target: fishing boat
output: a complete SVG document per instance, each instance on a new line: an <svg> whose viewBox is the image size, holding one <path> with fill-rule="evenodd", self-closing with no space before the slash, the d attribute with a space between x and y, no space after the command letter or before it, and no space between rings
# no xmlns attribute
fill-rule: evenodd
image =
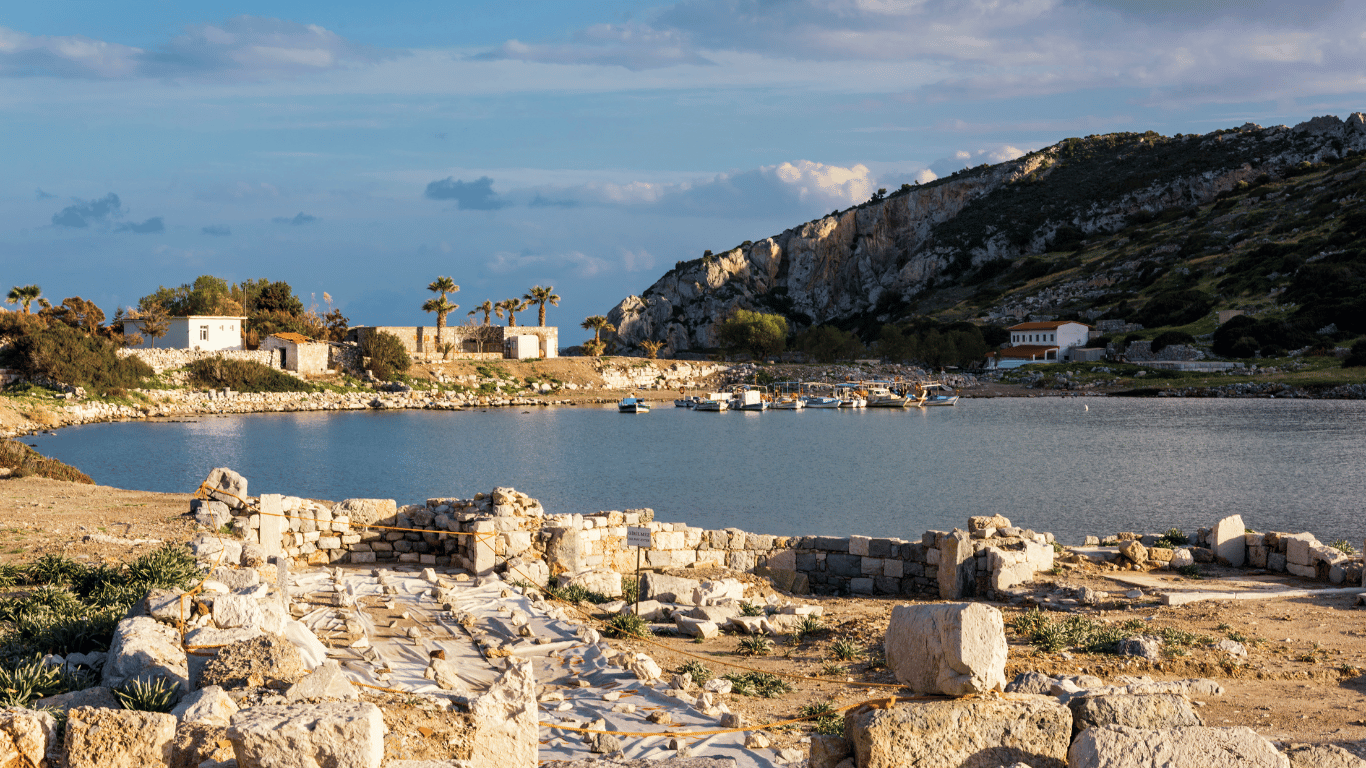
<svg viewBox="0 0 1366 768"><path fill-rule="evenodd" d="M650 413L650 405L643 400L632 395L625 398L618 403L618 407L619 413Z"/></svg>
<svg viewBox="0 0 1366 768"><path fill-rule="evenodd" d="M709 393L705 398L699 398L693 408L694 412L717 412L724 411L729 409L729 396L725 393Z"/></svg>
<svg viewBox="0 0 1366 768"><path fill-rule="evenodd" d="M686 389L680 389L680 394L682 397L674 400L674 406L684 408L694 408L701 398L694 396L688 396L686 393Z"/></svg>
<svg viewBox="0 0 1366 768"><path fill-rule="evenodd" d="M770 407L769 401L765 398L765 394L762 389L747 386L735 391L729 405L731 410L750 411L757 411L762 412Z"/></svg>
<svg viewBox="0 0 1366 768"><path fill-rule="evenodd" d="M915 398L911 405L919 407L942 406L955 406L959 398L955 391L944 384L933 383L917 383L915 391Z"/></svg>
<svg viewBox="0 0 1366 768"><path fill-rule="evenodd" d="M844 399L834 395L835 389L834 385L814 383L806 385L810 392L803 398L806 408L829 409L835 409L841 407ZM821 394L816 390L827 389L833 394L827 395Z"/></svg>
<svg viewBox="0 0 1366 768"><path fill-rule="evenodd" d="M770 407L775 410L802 410L806 405L801 395L802 384L798 382L781 382L773 385L773 394Z"/></svg>
<svg viewBox="0 0 1366 768"><path fill-rule="evenodd" d="M881 382L871 382L875 386L868 387L867 408L904 408L909 407L915 399L900 391L894 384Z"/></svg>
<svg viewBox="0 0 1366 768"><path fill-rule="evenodd" d="M844 408L864 408L868 405L866 392L860 389L851 387L847 387L838 389L837 394L841 401L839 407Z"/></svg>

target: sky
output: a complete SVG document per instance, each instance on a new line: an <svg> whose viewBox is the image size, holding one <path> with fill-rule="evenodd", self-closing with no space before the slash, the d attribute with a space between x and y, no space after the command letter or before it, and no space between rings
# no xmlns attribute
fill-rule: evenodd
<svg viewBox="0 0 1366 768"><path fill-rule="evenodd" d="M284 280L324 311L324 291L354 324L433 324L420 308L432 278L447 274L460 286L455 324L476 304L523 295L532 285L554 286L561 306L549 308L548 324L573 327L647 287L676 262L766 237L906 182L929 180L969 165L1002 161L1072 136L1124 131L1200 133L1250 122L1271 126L1366 109L1366 3L1318 0L689 0L671 3L616 0L233 2L47 0L6 7L0 25L0 286L39 284L50 301L78 295L113 313L159 287L191 282L197 275ZM588 333L562 332L564 347Z"/></svg>

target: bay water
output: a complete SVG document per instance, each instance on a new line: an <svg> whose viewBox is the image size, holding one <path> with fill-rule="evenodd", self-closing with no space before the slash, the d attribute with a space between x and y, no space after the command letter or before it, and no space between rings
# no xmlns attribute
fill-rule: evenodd
<svg viewBox="0 0 1366 768"><path fill-rule="evenodd" d="M1064 543L1079 543L1084 535L1196 529L1236 512L1255 530L1311 531L1324 540L1347 539L1360 549L1366 525L1366 403L1357 401L1073 398L964 399L954 408L702 413L658 404L650 414L624 415L609 407L267 414L89 425L24 439L38 450L80 468L103 485L152 491L192 492L214 466L228 466L248 476L252 495L269 492L327 500L361 497L395 498L400 505L512 486L538 499L553 513L653 507L657 519L711 529L733 527L759 533L919 537L924 530L965 527L968 515L1002 513L1019 526L1055 533Z"/></svg>

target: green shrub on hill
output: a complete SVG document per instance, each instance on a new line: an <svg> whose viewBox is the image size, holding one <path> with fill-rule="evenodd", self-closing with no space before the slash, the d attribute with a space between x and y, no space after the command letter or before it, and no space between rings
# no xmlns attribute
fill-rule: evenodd
<svg viewBox="0 0 1366 768"><path fill-rule="evenodd" d="M378 379L388 381L406 372L411 365L411 360L401 339L392 333L380 332L365 334L362 345L362 354L370 359L370 369Z"/></svg>
<svg viewBox="0 0 1366 768"><path fill-rule="evenodd" d="M43 328L29 326L28 332L15 338L9 357L12 364L29 377L44 377L65 384L82 387L102 394L111 390L137 387L154 374L153 369L137 357L119 357L113 341L85 334L64 324L55 323Z"/></svg>
<svg viewBox="0 0 1366 768"><path fill-rule="evenodd" d="M187 367L192 385L209 389L228 388L241 392L310 392L318 390L315 386L274 368L251 361L215 357L197 360Z"/></svg>
<svg viewBox="0 0 1366 768"><path fill-rule="evenodd" d="M43 456L28 446L13 440L0 441L0 468L11 469L13 477L37 476L57 480L95 485L91 478L79 470L54 459Z"/></svg>
<svg viewBox="0 0 1366 768"><path fill-rule="evenodd" d="M1342 367L1359 367L1366 366L1366 341L1358 341L1352 346L1350 354L1343 360Z"/></svg>

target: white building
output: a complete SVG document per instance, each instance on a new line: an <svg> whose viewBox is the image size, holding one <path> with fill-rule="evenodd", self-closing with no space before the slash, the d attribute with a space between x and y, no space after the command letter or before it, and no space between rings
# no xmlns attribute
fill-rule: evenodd
<svg viewBox="0 0 1366 768"><path fill-rule="evenodd" d="M246 317L232 316L188 316L168 318L167 331L161 338L153 339L142 332L142 320L124 320L124 336L142 334L143 342L139 345L130 345L131 348L152 349L191 349L209 351L242 349L242 324Z"/></svg>
<svg viewBox="0 0 1366 768"><path fill-rule="evenodd" d="M1071 360L1071 350L1084 347L1088 344L1090 326L1074 321L1025 322L1008 328L1011 335L1011 347L1000 350L993 355L998 368L1011 368L1033 363Z"/></svg>

